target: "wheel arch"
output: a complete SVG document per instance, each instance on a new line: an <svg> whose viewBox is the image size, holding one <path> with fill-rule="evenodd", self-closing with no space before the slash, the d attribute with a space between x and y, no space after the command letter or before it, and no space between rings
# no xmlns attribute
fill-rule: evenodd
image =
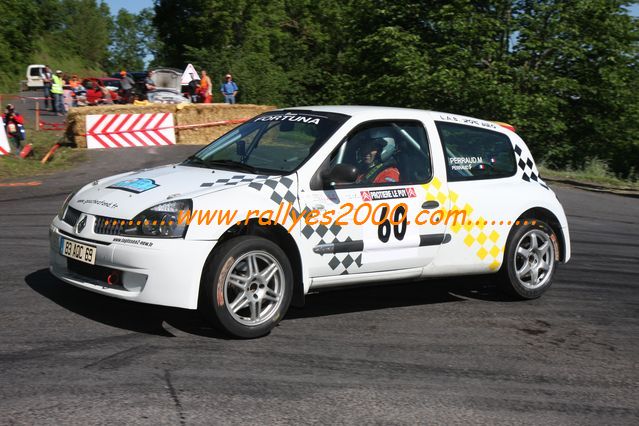
<svg viewBox="0 0 639 426"><path fill-rule="evenodd" d="M234 225L226 230L220 237L211 255L217 250L215 249L225 242L237 237L249 235L268 239L282 248L288 257L291 264L293 275L293 292L291 304L296 307L304 306L305 300L304 284L300 251L298 246L294 239L286 229L281 224L267 225L260 225L257 218L253 218L246 223L242 223L238 225Z"/></svg>
<svg viewBox="0 0 639 426"><path fill-rule="evenodd" d="M565 262L565 255L567 251L565 236L560 222L556 215L546 208L540 207L534 207L523 212L518 218L518 220L527 219L539 219L549 225L559 240L560 254L559 259L561 262ZM512 234L514 227L512 227L510 231Z"/></svg>

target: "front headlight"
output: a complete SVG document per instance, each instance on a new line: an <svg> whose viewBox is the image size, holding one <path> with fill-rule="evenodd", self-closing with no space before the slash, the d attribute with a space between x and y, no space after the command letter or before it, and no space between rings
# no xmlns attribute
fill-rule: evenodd
<svg viewBox="0 0 639 426"><path fill-rule="evenodd" d="M63 220L66 210L71 200L75 195L78 191L79 190L76 190L68 195L65 200L58 212L58 219Z"/></svg>
<svg viewBox="0 0 639 426"><path fill-rule="evenodd" d="M145 210L137 215L131 221L126 221L124 225L120 230L120 235L135 236L143 236L165 238L183 238L189 225L185 224L178 224L178 212L192 209L192 200L178 200L162 203Z"/></svg>

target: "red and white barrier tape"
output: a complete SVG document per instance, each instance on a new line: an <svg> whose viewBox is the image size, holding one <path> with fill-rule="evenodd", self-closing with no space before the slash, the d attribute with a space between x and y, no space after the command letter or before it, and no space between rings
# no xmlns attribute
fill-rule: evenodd
<svg viewBox="0 0 639 426"><path fill-rule="evenodd" d="M119 134L126 133L143 132L151 130L155 131L162 130L173 129L180 130L184 130L193 129L201 127L211 127L223 125L238 124L243 123L249 120L251 118L242 118L244 119L226 120L206 123L198 124L185 125L169 126L165 126L146 129L120 130L111 131L107 132L91 132L79 134L78 136L100 136L110 134Z"/></svg>

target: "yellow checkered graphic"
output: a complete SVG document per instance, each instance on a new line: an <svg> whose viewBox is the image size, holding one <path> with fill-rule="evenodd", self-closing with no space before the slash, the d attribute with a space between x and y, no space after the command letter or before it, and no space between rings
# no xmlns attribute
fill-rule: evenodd
<svg viewBox="0 0 639 426"><path fill-rule="evenodd" d="M498 270L501 264L498 258L503 252L506 247L497 245L501 235L497 230L488 228L488 223L482 216L476 219L472 217L473 207L468 203L464 203L462 208L462 203L459 196L456 192L442 190L442 182L436 177L429 183L422 186L426 193L426 200L437 200L444 211L444 219L449 216L446 207L448 200L450 200L450 211L465 212L465 218L463 214L458 214L456 223L452 224L455 216L451 214L449 228L452 233L459 236L467 247L473 251L479 259L488 263L488 268L493 271Z"/></svg>

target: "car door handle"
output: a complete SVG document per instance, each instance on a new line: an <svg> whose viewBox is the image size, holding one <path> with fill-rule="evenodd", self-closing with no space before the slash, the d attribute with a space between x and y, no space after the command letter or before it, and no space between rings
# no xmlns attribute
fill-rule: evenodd
<svg viewBox="0 0 639 426"><path fill-rule="evenodd" d="M439 202L435 200L428 200L421 205L422 209L433 209L439 207Z"/></svg>

